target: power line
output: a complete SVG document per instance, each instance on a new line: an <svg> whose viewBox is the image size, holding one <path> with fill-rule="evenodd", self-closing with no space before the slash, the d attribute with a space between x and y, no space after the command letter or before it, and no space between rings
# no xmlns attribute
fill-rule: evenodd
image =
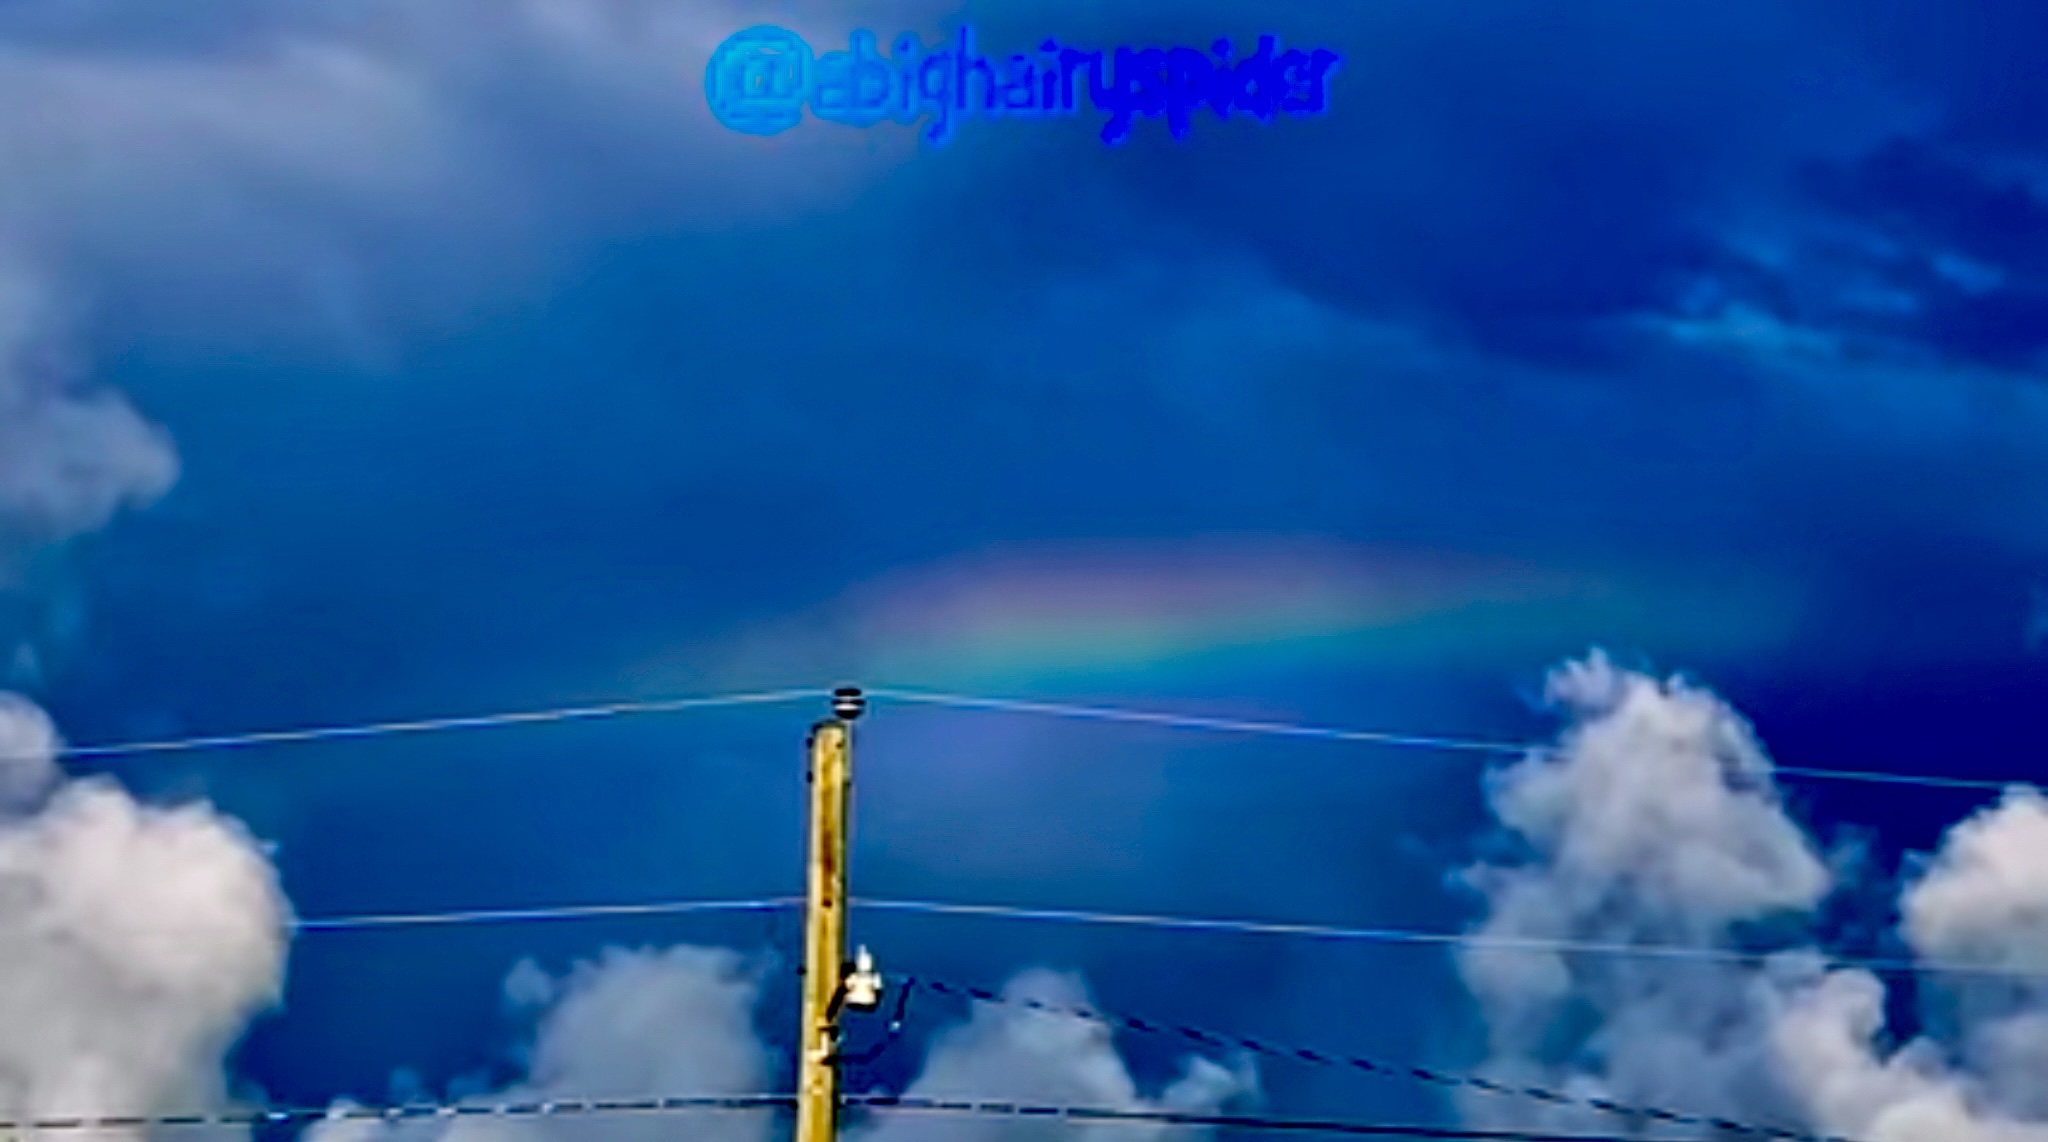
<svg viewBox="0 0 2048 1142"><path fill-rule="evenodd" d="M1327 1066L1342 1066L1379 1076L1416 1081L1436 1086L1532 1100L1559 1106L1573 1106L1631 1120L1710 1129L1755 1138L1777 1139L1783 1142L1846 1142L1839 1138L1783 1128L1759 1126L1721 1117L1624 1104L1609 1099L1532 1086L1516 1086L1477 1076L1460 1074L1299 1047L1285 1047L1244 1036L1210 1031L1185 1025L1112 1014L1076 1005L1053 1004L1033 999L1007 997L984 988L955 985L918 976L914 982L933 992L1079 1019L1147 1034L1177 1037L1208 1046L1238 1048L1271 1058ZM1476 1137L1467 1133L1441 1137Z"/></svg>
<svg viewBox="0 0 2048 1142"><path fill-rule="evenodd" d="M841 1099L847 1105L875 1109L1008 1117L1076 1126L1094 1124L1154 1124L1234 1128L1257 1131L1315 1133L1392 1138L1440 1140L1444 1142L1642 1142L1641 1135L1566 1133L1335 1120L1284 1118L1162 1110L1019 1103L1004 1101L881 1095L851 1095Z"/></svg>
<svg viewBox="0 0 2048 1142"><path fill-rule="evenodd" d="M848 903L858 910L1031 922L1080 924L1387 944L1539 951L1763 965L1774 953L1686 945L1648 944L1453 933L1396 927L1354 927L1227 918L1175 916L932 901L854 897ZM706 913L771 911L800 906L802 897L785 896L722 900L681 900L305 917L293 923L300 933L653 917ZM2048 969L2004 968L1930 960L1832 955L1816 952L1828 967L1861 969L1884 975L1935 974L1997 978L2048 978Z"/></svg>
<svg viewBox="0 0 2048 1142"><path fill-rule="evenodd" d="M276 1107L263 1109L150 1115L97 1115L51 1116L0 1121L0 1131L52 1131L194 1127L210 1128L318 1121L397 1121L427 1118L485 1117L532 1118L615 1114L772 1109L793 1106L796 1097L785 1094L740 1094L630 1098L549 1098L506 1102L422 1103L375 1106L340 1103L325 1107Z"/></svg>
<svg viewBox="0 0 2048 1142"><path fill-rule="evenodd" d="M338 725L157 740L62 747L56 756L69 759L103 758L238 748L331 740L375 738L402 735L541 724L752 705L777 704L818 698L830 692L823 689L793 689L761 692L623 702L491 714ZM24 757L11 757L7 760L29 760Z"/></svg>
<svg viewBox="0 0 2048 1142"><path fill-rule="evenodd" d="M1133 927L1390 944L1405 944L1598 954L1618 956L1714 961L1753 965L1763 964L1775 954L1691 945L1649 944L1440 932L1406 928L1366 928L1239 919L1155 915L906 900L855 898L852 906L871 910L1023 921ZM2009 978L2048 978L2048 970L2013 969L1899 958L1820 955L1830 967L1859 968L1882 974L1929 972Z"/></svg>
<svg viewBox="0 0 2048 1142"><path fill-rule="evenodd" d="M61 747L56 755L69 759L96 759L393 736L552 723L752 705L768 705L815 699L831 693L824 688L796 688L761 692L623 702L477 715L441 717ZM962 709L1027 714L1214 732L1318 740L1498 756L1555 755L1556 748L1538 744L1191 715L1157 711L886 688L867 691L871 698ZM2010 787L2015 781L1816 767L1776 766L1774 774L1801 779L1995 791Z"/></svg>
<svg viewBox="0 0 2048 1142"><path fill-rule="evenodd" d="M338 1103L323 1107L306 1106L150 1115L62 1115L0 1120L0 1132L275 1125L315 1121L394 1121L467 1117L532 1118L691 1111L789 1109L798 1099L789 1093L595 1098L557 1097L491 1102L411 1103L382 1106ZM1637 1121L1701 1128L1782 1142L1846 1142L1838 1138L1656 1108L1635 1106L1536 1087L1515 1087L1482 1078L1268 1043L1249 1037L1029 999L1002 996L990 990L923 978L902 978L903 995L919 984L931 992L1095 1022L1141 1033L1177 1036L1205 1046L1239 1048L1272 1058L1357 1069L1372 1074L1584 1108ZM1278 1118L1186 1112L865 1094L841 1097L841 1104L872 1109L998 1115L1079 1125L1089 1123L1144 1123L1487 1142L1627 1142L1620 1136Z"/></svg>
<svg viewBox="0 0 2048 1142"><path fill-rule="evenodd" d="M1155 726L1167 728L1369 744L1499 756L1554 756L1559 750L1550 746L1482 739L1399 733L1268 721L1233 719L1123 708L892 689L867 690L871 698L962 709L992 711ZM1945 788L2000 791L2020 781L1845 769L1789 766L1773 766L1775 775L1811 780L1857 782Z"/></svg>
<svg viewBox="0 0 2048 1142"><path fill-rule="evenodd" d="M526 1119L699 1112L781 1110L793 1107L797 1098L789 1093L655 1097L534 1099L510 1102L414 1103L380 1106L340 1104L324 1107L279 1107L260 1110L151 1115L90 1115L0 1119L0 1132L215 1128L331 1121L408 1121L481 1117ZM873 1111L995 1116L1074 1126L1093 1124L1142 1124L1223 1127L1250 1130L1438 1140L1442 1142L1639 1142L1635 1137L1578 1133L1555 1133L1202 1113L1153 1109L1023 1103L989 1099L936 1098L904 1095L863 1094L842 1096L841 1104Z"/></svg>
<svg viewBox="0 0 2048 1142"><path fill-rule="evenodd" d="M455 925L480 925L677 915L700 913L776 910L802 904L802 898L793 896L737 900L683 900L634 903L556 906L509 909L347 915L299 919L293 926L300 932L313 932Z"/></svg>
<svg viewBox="0 0 2048 1142"><path fill-rule="evenodd" d="M1531 751L1532 746L1509 742L1453 738L1264 721L1234 719L1110 707L1076 705L1038 701L890 689L872 689L865 692L872 698L975 710L1044 715L1074 719L1141 724L1173 728L1435 749L1503 755L1521 755Z"/></svg>

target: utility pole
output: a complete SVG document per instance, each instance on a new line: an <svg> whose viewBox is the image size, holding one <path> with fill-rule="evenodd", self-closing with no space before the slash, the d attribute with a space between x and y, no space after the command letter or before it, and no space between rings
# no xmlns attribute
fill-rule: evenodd
<svg viewBox="0 0 2048 1142"><path fill-rule="evenodd" d="M844 687L833 692L832 717L816 723L809 738L809 845L796 1142L835 1142L839 1098L839 1016L841 1009L872 1010L879 1005L881 982L864 950L855 964L846 962L847 862L852 755L851 724L864 710L865 698L857 688Z"/></svg>

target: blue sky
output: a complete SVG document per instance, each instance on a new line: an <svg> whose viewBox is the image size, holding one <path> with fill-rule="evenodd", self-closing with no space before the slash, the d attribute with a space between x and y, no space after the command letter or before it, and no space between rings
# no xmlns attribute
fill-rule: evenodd
<svg viewBox="0 0 2048 1142"><path fill-rule="evenodd" d="M0 396L0 645L18 688L80 743L858 679L1516 739L1553 731L1536 700L1547 669L1597 646L1631 667L1694 675L1745 715L1782 763L2035 779L2048 532L2048 83L2036 61L2048 15L2024 0L1668 3L714 3L644 0L315 4L46 2L0 10L9 194L0 204L8 368ZM876 894L1453 928L1475 903L1445 882L1491 830L1478 765L1321 745L1225 740L884 706L863 734L860 875ZM805 710L110 764L146 798L206 797L271 843L284 889L302 915L783 892L796 885ZM1152 121L1111 149L1088 122L969 122L946 148L921 148L910 128L808 124L769 139L723 131L704 108L703 62L730 31L768 21L838 44L856 27L937 37L967 20L986 44L1195 42L1268 33L1345 54L1323 118L1198 123L1183 142ZM611 944L791 945L760 918L302 939L283 998L234 1056L235 1078L297 1100L383 1096L401 1067L431 1088L512 1062L500 983L523 955L556 971ZM1038 963L1083 972L1106 1002L1411 1058L1470 1058L1483 1035L1443 955L888 919L873 934L893 961L993 982ZM1824 843L1861 842L1872 896L1989 795L1796 786L1791 809ZM1056 590L1027 599L1047 562L1084 585L1104 569L1207 601L1159 615L1172 650L1102 660ZM895 625L928 582L956 583L993 613L992 650L955 657L952 628ZM1439 1114L1432 1095L1265 1074L1275 1105ZM1322 630L1265 629L1305 548L1342 603ZM1384 611L1378 575L1396 564L1458 577L1416 615ZM1170 1078L1174 1057L1130 1047L1141 1086ZM1061 620L1078 630L1027 656L1009 639ZM1220 550L1247 561L1198 591L1187 578ZM1469 613L1507 583L1546 583L1531 598ZM1227 635L1203 621L1208 607L1254 615Z"/></svg>

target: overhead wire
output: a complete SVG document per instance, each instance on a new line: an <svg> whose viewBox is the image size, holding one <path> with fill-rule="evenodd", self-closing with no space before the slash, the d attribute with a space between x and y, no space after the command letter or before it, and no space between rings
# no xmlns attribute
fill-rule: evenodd
<svg viewBox="0 0 2048 1142"><path fill-rule="evenodd" d="M554 723L743 706L779 704L828 696L829 689L811 688L620 702L474 715L321 726L164 739L63 746L55 752L62 759L95 759L240 748L334 740L359 739ZM3 760L26 760L16 755Z"/></svg>
<svg viewBox="0 0 2048 1142"><path fill-rule="evenodd" d="M1845 1142L1839 1138L1786 1128L1761 1126L1727 1118L1624 1103L1602 1097L1533 1086L1504 1083L1481 1076L1461 1074L1431 1068L1386 1062L1355 1055L1278 1045L1246 1036L1212 1031L1173 1022L1106 1013L1093 1008L1000 994L985 988L958 985L918 975L916 984L930 991L986 1003L1012 1006L1152 1035L1175 1037L1207 1046L1240 1049L1265 1057L1324 1066L1343 1067L1382 1077L1419 1082L1440 1087L1536 1101L1555 1106L1569 1106L1639 1122L1710 1129L1721 1133L1791 1142Z"/></svg>
<svg viewBox="0 0 2048 1142"><path fill-rule="evenodd" d="M865 691L873 699L969 710L981 710L1235 734L1307 739L1498 756L1554 756L1559 751L1553 746L1485 739L1401 733L1293 723L1180 714L1160 711L886 688ZM2001 790L2030 779L2001 780L1867 770L1774 765L1772 774L1809 780L1875 783L1974 790Z"/></svg>
<svg viewBox="0 0 2048 1142"><path fill-rule="evenodd" d="M339 1101L324 1107L287 1106L163 1114L102 1114L52 1115L0 1120L3 1132L277 1125L318 1121L400 1121L473 1117L528 1118L793 1108L796 1096L778 1093L586 1098L557 1096L495 1101L417 1102L378 1106ZM1629 1119L1632 1124L1703 1128L1730 1135L1789 1142L1846 1142L1836 1137L1654 1107L1628 1105L1597 1097L1500 1083L1484 1078L1269 1043L1249 1037L999 993L924 977L898 977L901 996L918 986L934 993L1085 1020L1137 1032L1174 1036L1206 1046L1247 1050L1267 1057L1352 1068L1381 1076L1575 1106ZM841 1096L843 1106L877 1110L992 1115L1073 1125L1092 1123L1179 1125L1472 1142L1623 1142L1624 1136L1578 1132L1511 1130L1196 1112L1165 1109L1024 1103L992 1099L942 1098L902 1094L870 1093ZM891 1020L891 1038L902 1019L901 1006Z"/></svg>
<svg viewBox="0 0 2048 1142"><path fill-rule="evenodd" d="M827 688L792 688L745 693L631 701L495 713L78 745L60 746L56 756L67 759L100 759L519 726L754 705L771 705L827 697ZM1326 741L1504 757L1555 755L1556 747L1533 743L1183 714L1162 711L891 688L866 690L871 699L949 708L1047 716L1211 732ZM1774 775L1806 780L1855 782L1996 792L2033 778L1994 779L1823 767L1775 766ZM0 760L24 760L21 756L7 755Z"/></svg>
<svg viewBox="0 0 2048 1142"><path fill-rule="evenodd" d="M1355 927L1223 918L1175 916L856 897L849 902L855 909L1009 920L1307 938L1385 944L1410 944L1522 951L1574 953L1760 965L1787 951L1812 953L1829 968L1861 968L1877 974L1925 973L2002 978L2048 978L2048 968L2024 969L1934 960L1836 955L1814 949L1796 948L1770 952L1692 945L1639 943L1441 932L1397 927Z"/></svg>
<svg viewBox="0 0 2048 1142"><path fill-rule="evenodd" d="M741 1094L627 1098L550 1098L507 1102L413 1103L377 1106L340 1102L324 1107L289 1106L258 1109L162 1114L55 1115L16 1119L0 1118L0 1132L195 1127L210 1128L318 1121L398 1121L428 1118L488 1117L530 1118L611 1114L770 1109L795 1106L794 1094Z"/></svg>
<svg viewBox="0 0 2048 1142"><path fill-rule="evenodd" d="M1452 738L1279 722L1190 715L1148 710L883 688L864 691L869 698L974 710L1054 716L1064 718L1150 725L1170 728L1423 748L1502 755L1522 755L1532 747L1521 743L1479 739Z"/></svg>
<svg viewBox="0 0 2048 1142"><path fill-rule="evenodd" d="M1783 953L1691 945L1635 943L1443 932L1402 927L1355 927L1228 918L1161 915L853 896L848 906L863 911L1317 939L1351 942L1583 954L1760 965ZM304 933L652 917L707 913L780 911L801 905L801 896L780 896L739 899L684 899L618 903L320 916L298 918L291 926ZM1796 948L1785 951L1812 954L1821 965L1833 969L1860 969L1883 975L1924 974L2011 979L2048 979L2048 968L2028 969L1935 960L1839 955L1816 949Z"/></svg>
<svg viewBox="0 0 2048 1142"><path fill-rule="evenodd" d="M1076 1126L1093 1124L1168 1125L1243 1129L1253 1131L1310 1133L1453 1142L1658 1142L1639 1134L1623 1135L1369 1122L1350 1120L1284 1118L1254 1115L1195 1112L1165 1109L1070 1106L992 1100L885 1095L846 1095L840 1100L846 1105L873 1109L998 1116ZM1816 1138L1817 1142L1845 1142L1840 1139L1800 1136Z"/></svg>
<svg viewBox="0 0 2048 1142"><path fill-rule="evenodd" d="M58 1115L0 1120L0 1131L13 1133L235 1127L320 1122L397 1122L464 1118L567 1119L599 1116L785 1110L797 1105L794 1094L718 1095L532 1099L507 1102L409 1103L381 1106L341 1103L323 1107L278 1107L250 1110L161 1114ZM905 1112L1002 1117L1069 1126L1126 1124L1232 1128L1259 1131L1438 1140L1442 1142L1641 1142L1640 1136L1551 1132L1193 1112L1162 1109L1057 1104L871 1093L840 1096L841 1105L876 1112Z"/></svg>
<svg viewBox="0 0 2048 1142"><path fill-rule="evenodd" d="M825 697L829 689L804 688L455 716L61 747L59 758L97 759L530 725L799 701ZM1474 946L1754 962L1765 955L1726 949L1508 937L1244 920L862 898L850 903L870 910L1398 943ZM985 1002L1012 1003L1136 1030L1168 1034L1300 1061L1336 1065L1440 1085L1574 1105L1628 1118L1796 1142L1842 1142L1822 1136L1530 1087L1515 1087L1484 1078L1268 1044L1255 1039L1026 1000L925 980L926 987ZM1320 740L1502 756L1553 756L1555 746L1182 714L1145 710L883 688L867 691L870 698L944 707L1061 717L1213 732ZM787 1107L795 1102L789 1094L631 1099L559 1099L497 1104L460 1103L381 1107L276 1108L215 1114L50 1118L0 1123L0 1129L163 1127L273 1123L319 1118L396 1118L490 1114L515 1116ZM1010 1115L1070 1122L1122 1122L1214 1126L1420 1138L1554 1142L1603 1142L1605 1136L1432 1127L877 1095L847 1096L846 1104L874 1109ZM599 919L782 909L801 902L797 897L752 898L306 917L293 923L302 932ZM1774 773L1797 778L1969 789L2002 789L2012 782L1878 771L1781 766ZM1877 958L1827 957L1830 964L1882 971L1944 971L2003 976L2038 976L2044 973Z"/></svg>
<svg viewBox="0 0 2048 1142"><path fill-rule="evenodd" d="M662 916L703 913L765 911L792 907L803 902L801 897L786 896L729 900L684 900L424 912L343 915L301 918L293 922L294 929L304 932L319 932L454 925L481 925Z"/></svg>
<svg viewBox="0 0 2048 1142"><path fill-rule="evenodd" d="M62 747L59 757L93 759L542 724L707 709L788 703L828 696L826 688L787 689L557 707L544 709ZM1758 962L1768 955L1731 949L1511 937L1233 919L1126 914L919 901L870 899L855 902L868 909L1373 942L1498 947L1652 957ZM1171 728L1447 750L1500 756L1554 753L1553 747L1469 738L1444 737L915 690L880 688L868 691L870 698L948 707L1151 725ZM474 923L501 923L774 909L797 903L792 896L736 901L660 901L647 903L321 917L300 919L297 930L312 932ZM1801 777L1979 789L2004 788L2007 781L1781 766L1776 773ZM2048 972L1890 958L1829 956L1830 964L1890 973L1930 971L2008 977L2048 977Z"/></svg>

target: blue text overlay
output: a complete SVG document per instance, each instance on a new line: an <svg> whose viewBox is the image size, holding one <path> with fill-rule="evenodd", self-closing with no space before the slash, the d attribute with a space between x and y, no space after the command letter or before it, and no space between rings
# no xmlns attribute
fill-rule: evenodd
<svg viewBox="0 0 2048 1142"><path fill-rule="evenodd" d="M1100 133L1105 144L1123 143L1137 118L1164 118L1174 139L1187 138L1193 114L1204 105L1223 120L1239 111L1266 122L1281 114L1300 116L1324 113L1328 105L1327 83L1342 57L1326 48L1280 50L1277 36L1260 36L1255 50L1238 58L1230 41L1219 39L1206 51L1186 46L1084 50L1045 39L1035 55L1020 53L997 59L977 54L972 29L961 27L954 38L928 50L914 33L902 33L883 56L871 31L853 31L848 49L814 56L805 40L784 28L762 25L735 33L716 49L705 72L706 98L715 117L730 129L758 135L772 135L798 125L806 110L819 119L863 127L889 119L905 125L928 119L923 138L936 145L951 140L959 120L970 116L1031 118L1075 114L1083 101L1108 117Z"/></svg>

